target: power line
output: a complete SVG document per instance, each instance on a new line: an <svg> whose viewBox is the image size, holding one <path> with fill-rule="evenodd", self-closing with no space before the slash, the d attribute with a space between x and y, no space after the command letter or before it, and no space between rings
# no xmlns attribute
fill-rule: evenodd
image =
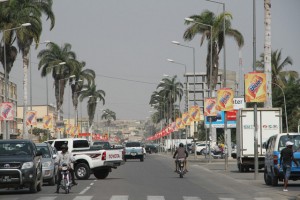
<svg viewBox="0 0 300 200"><path fill-rule="evenodd" d="M142 81L134 80L122 78L109 76L99 74L95 74L98 76L107 78L120 80L132 82L141 83L146 84L157 85L157 83L154 83Z"/></svg>

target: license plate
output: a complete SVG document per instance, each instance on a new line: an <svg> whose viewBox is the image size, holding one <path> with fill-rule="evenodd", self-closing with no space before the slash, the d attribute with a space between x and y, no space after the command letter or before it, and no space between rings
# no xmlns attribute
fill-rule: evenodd
<svg viewBox="0 0 300 200"><path fill-rule="evenodd" d="M3 178L3 182L11 182L11 178L8 176L4 176Z"/></svg>
<svg viewBox="0 0 300 200"><path fill-rule="evenodd" d="M136 156L136 153L131 153L132 156Z"/></svg>

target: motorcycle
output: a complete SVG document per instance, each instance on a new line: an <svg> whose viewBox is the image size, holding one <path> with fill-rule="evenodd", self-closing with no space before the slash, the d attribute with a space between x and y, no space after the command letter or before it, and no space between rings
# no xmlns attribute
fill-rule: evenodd
<svg viewBox="0 0 300 200"><path fill-rule="evenodd" d="M71 188L72 184L71 186L70 177L70 173L68 167L68 165L64 163L63 163L61 171L61 175L62 179L61 178L60 188L61 188L66 191L64 192L67 194L70 192Z"/></svg>
<svg viewBox="0 0 300 200"><path fill-rule="evenodd" d="M178 171L176 172L178 173L180 178L183 178L183 176L186 172L184 169L184 165L185 159L183 158L181 158L177 160L178 169L177 167Z"/></svg>

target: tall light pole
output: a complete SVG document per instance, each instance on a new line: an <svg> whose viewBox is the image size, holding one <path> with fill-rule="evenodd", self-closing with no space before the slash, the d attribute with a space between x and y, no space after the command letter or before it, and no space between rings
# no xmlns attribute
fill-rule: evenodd
<svg viewBox="0 0 300 200"><path fill-rule="evenodd" d="M32 25L29 23L24 23L19 26L14 28L8 29L3 30L3 39L4 47L3 45L4 55L4 74L5 86L5 90L4 101L7 102L8 102L9 98L8 97L8 91L7 87L8 83L7 74L6 54L6 47L5 36L7 31L10 31L19 29L23 27L30 26ZM8 132L8 121L5 121L5 134L3 134L3 139L10 139L10 136ZM27 108L23 107L23 116L24 114L24 109L26 115L26 109ZM24 116L23 118L23 125L25 122L25 128L26 126L26 119L24 122ZM25 131L26 130L23 130L23 135Z"/></svg>
<svg viewBox="0 0 300 200"><path fill-rule="evenodd" d="M185 20L193 23L209 27L210 29L210 63L209 86L210 93L209 97L212 97L213 88L212 86L212 82L213 76L212 78L213 62L212 56L213 54L213 36L212 31L213 33L212 27L211 25L198 22L191 18L185 18ZM210 138L212 134L212 125L211 127L212 122L212 118L210 116L210 121L209 132ZM210 141L209 144L209 162L211 162L211 158L210 153L211 155ZM208 77L208 74L207 75Z"/></svg>
<svg viewBox="0 0 300 200"><path fill-rule="evenodd" d="M287 115L286 100L284 91L282 87L276 83L272 82L272 84L276 85L279 89L280 88L281 91L283 95L284 100L285 114L286 128L287 135L288 133L289 135L288 122Z"/></svg>
<svg viewBox="0 0 300 200"><path fill-rule="evenodd" d="M188 92L187 87L188 79L186 75L185 93L185 112L188 112ZM167 59L167 61L183 66L184 66L185 70L185 76L186 74L186 65L182 63L178 62L175 61L171 59ZM186 142L186 146L187 144L187 129L185 125L185 130Z"/></svg>
<svg viewBox="0 0 300 200"><path fill-rule="evenodd" d="M193 87L195 87L193 88L194 92L194 97L193 95L194 101L193 99L194 103L194 106L196 106L196 94L195 96L196 90L196 86L195 88L196 81L195 63L195 48L193 47L181 44L177 41L172 41L172 43L177 45L185 47L190 48L193 50L193 69L194 83ZM197 132L196 120L195 122L194 120L194 136L196 131ZM196 150L195 152L195 158L196 156ZM194 144L195 146L195 141Z"/></svg>
<svg viewBox="0 0 300 200"><path fill-rule="evenodd" d="M78 126L78 107L76 111L75 109L74 115L75 113L75 126ZM86 88L84 88L81 90L74 93L80 93L81 92L89 90Z"/></svg>
<svg viewBox="0 0 300 200"><path fill-rule="evenodd" d="M32 65L31 58L31 47L29 50L30 67L29 65L30 71L29 70L30 75L29 73L30 77L30 82L29 80L30 84L30 108L31 112L33 110L32 105L32 67L31 63ZM40 44L47 44L51 42L48 40L45 41L40 43L31 44L33 45L30 46L34 46ZM31 130L30 128L31 134L32 135L33 133L33 129L31 124ZM25 108L26 104L25 106L25 102L23 108ZM23 120L26 119L24 116Z"/></svg>

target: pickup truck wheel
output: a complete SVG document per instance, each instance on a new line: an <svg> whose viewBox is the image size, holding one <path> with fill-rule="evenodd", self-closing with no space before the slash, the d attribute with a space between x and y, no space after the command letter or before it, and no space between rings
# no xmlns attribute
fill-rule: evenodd
<svg viewBox="0 0 300 200"><path fill-rule="evenodd" d="M76 165L75 170L75 176L78 177L76 178L81 180L85 179L85 180L89 178L90 176L90 170L87 164L83 163L80 163Z"/></svg>
<svg viewBox="0 0 300 200"><path fill-rule="evenodd" d="M94 171L94 176L98 179L104 179L108 176L109 172L109 169L100 169L102 170L98 170Z"/></svg>
<svg viewBox="0 0 300 200"><path fill-rule="evenodd" d="M144 157L143 155L140 159L140 162L143 162L144 161Z"/></svg>
<svg viewBox="0 0 300 200"><path fill-rule="evenodd" d="M267 169L265 169L264 172L264 180L266 184L267 185L271 185L271 179L269 175L268 174Z"/></svg>
<svg viewBox="0 0 300 200"><path fill-rule="evenodd" d="M278 176L273 176L271 180L272 187L273 186L278 186Z"/></svg>
<svg viewBox="0 0 300 200"><path fill-rule="evenodd" d="M54 186L56 181L55 179L55 175L52 175L54 176L50 179L49 184L50 186Z"/></svg>

